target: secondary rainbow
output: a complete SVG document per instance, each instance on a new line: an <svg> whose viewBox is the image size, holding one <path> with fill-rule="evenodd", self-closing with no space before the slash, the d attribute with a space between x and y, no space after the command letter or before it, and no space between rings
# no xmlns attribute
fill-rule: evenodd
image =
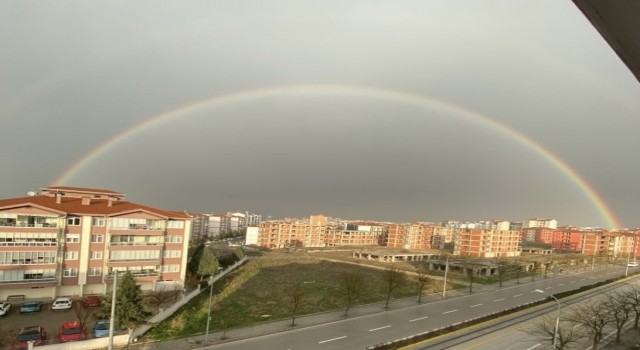
<svg viewBox="0 0 640 350"><path fill-rule="evenodd" d="M198 112L212 108L255 100L276 97L315 95L334 95L370 98L393 101L399 103L415 105L459 116L494 130L508 138L525 146L536 153L550 163L562 173L585 195L604 221L612 228L621 228L620 223L605 201L591 185L576 171L556 155L525 135L514 129L477 112L431 97L393 90L363 86L345 85L324 85L293 85L269 87L215 96L170 110L151 117L118 134L94 148L73 164L54 181L54 185L61 185L67 182L79 171L101 155L106 153L113 147L122 141L139 133L152 126L157 125Z"/></svg>

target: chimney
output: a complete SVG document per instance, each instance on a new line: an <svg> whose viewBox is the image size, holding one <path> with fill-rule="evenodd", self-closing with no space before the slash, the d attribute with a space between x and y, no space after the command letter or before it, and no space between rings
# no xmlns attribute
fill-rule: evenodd
<svg viewBox="0 0 640 350"><path fill-rule="evenodd" d="M113 199L112 197L108 197L108 204L107 202L108 207L112 207Z"/></svg>
<svg viewBox="0 0 640 350"><path fill-rule="evenodd" d="M87 206L91 204L91 197L82 197L81 204Z"/></svg>
<svg viewBox="0 0 640 350"><path fill-rule="evenodd" d="M61 200L62 196L60 192L56 192L55 197L56 195L56 204L61 204Z"/></svg>

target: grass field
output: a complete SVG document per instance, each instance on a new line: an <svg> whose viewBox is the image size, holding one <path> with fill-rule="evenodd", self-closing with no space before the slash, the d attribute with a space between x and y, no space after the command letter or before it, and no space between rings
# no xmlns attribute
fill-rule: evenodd
<svg viewBox="0 0 640 350"><path fill-rule="evenodd" d="M291 289L296 284L300 286L303 296L297 314L300 315L345 308L346 298L342 288L342 276L350 272L363 276L365 281L364 294L355 304L363 304L384 301L387 296L385 271L368 267L319 259L302 254L267 254L262 257L248 262L237 270L214 284L211 327L210 332L273 320L291 318L293 305ZM182 309L171 317L152 329L148 334L153 339L161 340L201 333L205 332L209 293L205 291L191 301ZM396 298L413 296L417 297L418 285L413 277L404 275L402 284L394 290L392 297ZM441 282L427 284L423 294L441 290Z"/></svg>

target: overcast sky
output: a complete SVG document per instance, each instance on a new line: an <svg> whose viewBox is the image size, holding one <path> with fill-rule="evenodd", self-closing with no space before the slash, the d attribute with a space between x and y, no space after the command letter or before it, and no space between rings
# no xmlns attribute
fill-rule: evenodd
<svg viewBox="0 0 640 350"><path fill-rule="evenodd" d="M0 190L1 198L23 196L29 190L51 185L88 153L134 126L169 111L230 94L244 93L248 96L224 103L208 103L130 134L98 154L65 180L64 185L108 189L126 193L129 200L161 208L204 212L249 211L278 218L321 214L349 219L419 221L554 218L562 225L608 226L587 195L567 175L525 143L460 111L471 111L521 133L555 155L589 182L626 227L640 227L637 153L640 148L640 84L571 1L470 1L466 0L374 1L40 1L0 1L0 120L2 124ZM412 104L403 99L385 98L391 93L424 96L424 103ZM378 88L379 94L348 93Z"/></svg>

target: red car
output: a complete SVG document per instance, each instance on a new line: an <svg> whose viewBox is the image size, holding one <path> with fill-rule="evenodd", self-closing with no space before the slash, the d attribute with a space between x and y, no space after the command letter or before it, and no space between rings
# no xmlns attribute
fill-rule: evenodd
<svg viewBox="0 0 640 350"><path fill-rule="evenodd" d="M63 342L82 340L86 339L86 333L83 324L77 321L72 321L70 322L66 322L61 325L58 335L59 340Z"/></svg>
<svg viewBox="0 0 640 350"><path fill-rule="evenodd" d="M82 299L85 307L99 307L101 304L101 298L96 295L87 295Z"/></svg>
<svg viewBox="0 0 640 350"><path fill-rule="evenodd" d="M13 347L13 349L28 349L28 345L29 341L33 341L34 346L42 345L46 339L46 332L44 328L39 326L31 326L22 328L20 332L17 337L16 342Z"/></svg>

